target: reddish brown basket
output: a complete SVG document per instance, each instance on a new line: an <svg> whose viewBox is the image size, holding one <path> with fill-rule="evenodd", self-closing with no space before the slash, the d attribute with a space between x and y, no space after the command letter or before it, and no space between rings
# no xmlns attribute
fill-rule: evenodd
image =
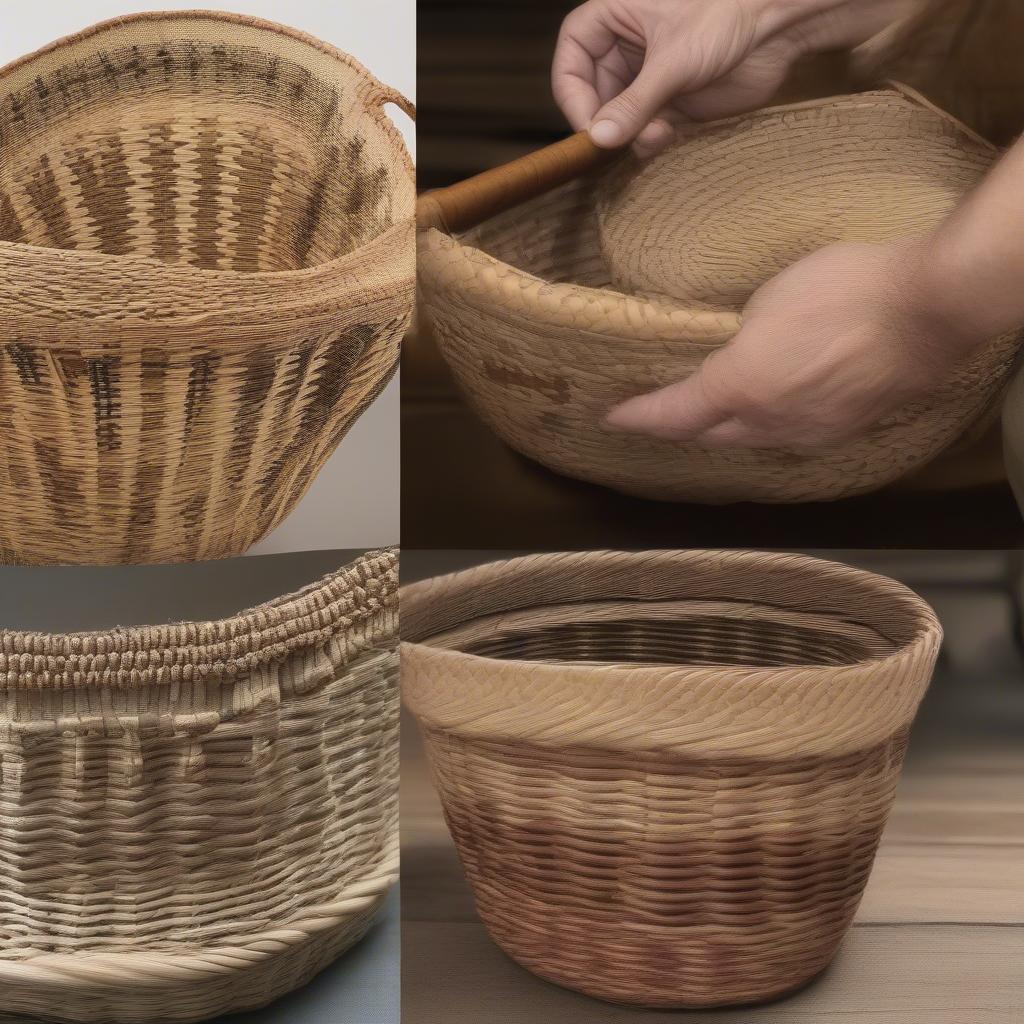
<svg viewBox="0 0 1024 1024"><path fill-rule="evenodd" d="M792 555L726 552L542 554L486 566L404 588L402 599L402 693L423 729L437 787L482 919L497 943L514 959L544 978L604 999L659 1007L697 1007L772 999L806 983L830 962L856 911L893 798L911 723L930 676L942 634L931 608L901 584L845 566Z"/></svg>

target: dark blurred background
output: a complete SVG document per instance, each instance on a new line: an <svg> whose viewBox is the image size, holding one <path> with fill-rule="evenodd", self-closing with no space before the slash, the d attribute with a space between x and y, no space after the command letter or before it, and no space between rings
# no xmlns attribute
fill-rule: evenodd
<svg viewBox="0 0 1024 1024"><path fill-rule="evenodd" d="M565 134L565 123L551 99L549 85L550 62L560 21L575 5L564 0L422 0L418 5L418 180L420 189L431 189L449 184L538 148Z"/></svg>

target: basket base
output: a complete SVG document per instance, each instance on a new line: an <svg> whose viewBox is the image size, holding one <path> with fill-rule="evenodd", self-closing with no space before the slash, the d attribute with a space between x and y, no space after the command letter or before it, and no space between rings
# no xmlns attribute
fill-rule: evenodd
<svg viewBox="0 0 1024 1024"><path fill-rule="evenodd" d="M190 1024L226 1014L260 1009L306 984L360 940L374 923L384 899L383 893L373 903L331 928L305 935L300 941L283 941L278 936L255 944L235 957L211 954L207 970L197 970L194 964L198 951L189 949L189 965L183 966L176 955L164 950L145 955L146 977L143 984L128 966L118 978L112 976L109 983L75 982L73 964L59 984L42 980L2 981L4 1012L38 1020L77 1024Z"/></svg>
<svg viewBox="0 0 1024 1024"><path fill-rule="evenodd" d="M648 996L626 996L612 992L598 985L583 984L516 955L491 935L495 943L507 957L519 966L547 982L607 1004L652 1010L688 1010L741 1009L745 1007L762 1006L786 1000L815 984L829 970L835 955L823 966L818 966L809 974L797 980L750 998L737 998L709 996L705 998L661 996L652 993Z"/></svg>

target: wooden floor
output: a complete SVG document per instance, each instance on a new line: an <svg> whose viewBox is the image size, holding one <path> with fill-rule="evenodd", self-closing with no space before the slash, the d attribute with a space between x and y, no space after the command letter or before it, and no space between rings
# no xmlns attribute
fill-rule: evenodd
<svg viewBox="0 0 1024 1024"><path fill-rule="evenodd" d="M856 561L881 563L913 583L937 607L948 634L941 665L918 720L897 801L857 920L832 967L818 982L789 1000L768 1007L711 1013L639 1011L601 1003L541 981L507 959L490 941L476 916L427 776L422 748L411 722L403 737L403 1023L414 1024L706 1024L1023 1024L1024 1015L1024 663L1013 635L1011 604L994 556L920 554L916 556L853 556ZM404 568L411 578L420 574L416 552L406 552ZM434 572L442 559L435 552L421 561Z"/></svg>

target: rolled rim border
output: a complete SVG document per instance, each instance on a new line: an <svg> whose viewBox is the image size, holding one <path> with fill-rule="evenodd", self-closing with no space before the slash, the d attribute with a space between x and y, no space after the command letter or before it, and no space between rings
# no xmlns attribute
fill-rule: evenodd
<svg viewBox="0 0 1024 1024"><path fill-rule="evenodd" d="M407 705L426 727L477 739L627 750L636 753L668 750L694 756L750 758L837 755L873 746L909 725L926 690L942 638L942 627L930 606L907 586L882 575L812 556L780 553L697 549L620 552L612 551L535 554L487 564L403 587L403 694ZM522 568L563 560L558 571L571 574L574 567L659 561L680 574L696 560L720 560L739 571L764 573L767 558L780 570L847 580L901 608L908 633L891 654L836 666L636 665L562 664L490 658L430 645L429 639L413 632L419 601L444 602L479 588L478 573L486 572L488 588L516 582ZM520 588L514 608L531 607L530 595ZM539 594L535 605L575 603ZM556 696L560 705L551 709L537 702ZM721 595L703 594L704 599L721 599ZM826 611L806 605L804 611Z"/></svg>
<svg viewBox="0 0 1024 1024"><path fill-rule="evenodd" d="M48 633L33 631L0 630L0 690L72 687L90 685L133 687L182 681L200 677L235 676L272 661L279 661L298 650L320 646L341 632L370 622L382 612L398 611L397 548L369 551L338 570L294 592L218 620L120 628L84 633ZM377 639L385 640L391 629L376 625Z"/></svg>

